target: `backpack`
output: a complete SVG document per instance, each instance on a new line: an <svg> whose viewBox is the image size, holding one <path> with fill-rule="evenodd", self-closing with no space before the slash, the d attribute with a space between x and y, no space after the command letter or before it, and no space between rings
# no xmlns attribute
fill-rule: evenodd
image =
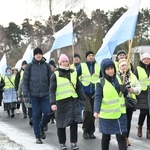
<svg viewBox="0 0 150 150"><path fill-rule="evenodd" d="M48 78L48 82L50 85L50 75L49 77L50 70L49 72L50 68L49 64L46 63L47 71L48 69L47 74ZM31 73L31 69L33 62L32 62L28 64L29 70L29 77Z"/></svg>

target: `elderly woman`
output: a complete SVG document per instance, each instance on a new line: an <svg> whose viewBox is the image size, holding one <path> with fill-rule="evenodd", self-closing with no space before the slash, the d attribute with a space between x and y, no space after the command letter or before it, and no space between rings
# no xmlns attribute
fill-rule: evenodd
<svg viewBox="0 0 150 150"><path fill-rule="evenodd" d="M136 100L136 95L139 95L141 91L141 87L139 82L137 78L132 72L127 65L127 60L125 59L120 59L118 63L118 74L122 82L123 82L123 79L125 79L125 84L128 90L128 94L127 96L128 98L132 98ZM131 144L128 139L129 137L130 130L131 126L131 122L133 113L133 109L128 107L126 107L127 123L127 127L126 142L127 146L131 146Z"/></svg>
<svg viewBox="0 0 150 150"><path fill-rule="evenodd" d="M3 97L4 109L7 110L8 116L9 117L13 118L15 115L14 116L14 111L16 107L17 101L17 97L14 84L15 79L15 75L12 74L12 69L9 65L6 69L4 79L5 86L4 87Z"/></svg>

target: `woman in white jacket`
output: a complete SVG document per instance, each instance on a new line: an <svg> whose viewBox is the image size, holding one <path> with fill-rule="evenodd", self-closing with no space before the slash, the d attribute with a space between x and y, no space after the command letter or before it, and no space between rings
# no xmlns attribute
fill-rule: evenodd
<svg viewBox="0 0 150 150"><path fill-rule="evenodd" d="M139 95L141 91L141 86L137 78L128 67L127 64L127 60L125 59L121 59L120 61L119 59L118 68L118 74L121 80L123 81L125 75L125 84L128 90L128 94L127 96L128 98L132 98L136 100L136 95ZM128 139L129 137L129 135L131 127L131 123L133 112L134 110L126 106L127 122L127 131L126 140L127 146L131 146L131 144Z"/></svg>

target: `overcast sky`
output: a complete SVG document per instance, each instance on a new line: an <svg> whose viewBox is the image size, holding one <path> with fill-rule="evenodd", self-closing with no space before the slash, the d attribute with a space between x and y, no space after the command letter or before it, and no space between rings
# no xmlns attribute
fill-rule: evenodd
<svg viewBox="0 0 150 150"><path fill-rule="evenodd" d="M9 22L14 22L19 25L22 23L25 18L30 18L38 20L44 19L45 20L47 19L49 15L49 11L48 0L40 0L43 2L39 3L42 5L40 5L33 3L37 0L0 0L0 25L7 26ZM118 8L128 6L128 8L133 1L134 0L83 0L84 2L79 4L75 9L74 7L73 11L77 11L84 6L86 13L90 12L98 8L105 11L109 10L113 10L116 8ZM149 8L150 10L150 0L141 0L141 7L139 8ZM66 9L62 7L61 8L59 7L64 5L60 4L57 4L59 5L53 5L55 6L54 13L62 13L60 12ZM65 0L61 0L61 2L67 1ZM53 0L55 1L57 0Z"/></svg>

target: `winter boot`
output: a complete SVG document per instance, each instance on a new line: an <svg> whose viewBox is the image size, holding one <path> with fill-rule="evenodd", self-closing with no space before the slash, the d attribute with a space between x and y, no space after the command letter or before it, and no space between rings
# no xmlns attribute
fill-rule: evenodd
<svg viewBox="0 0 150 150"><path fill-rule="evenodd" d="M139 124L138 129L137 136L140 137L142 137L142 126L140 125Z"/></svg>
<svg viewBox="0 0 150 150"><path fill-rule="evenodd" d="M131 146L131 144L129 140L128 139L127 137L126 139L126 143L127 147L130 146Z"/></svg>
<svg viewBox="0 0 150 150"><path fill-rule="evenodd" d="M150 130L147 130L146 136L148 140L149 138L150 140Z"/></svg>

